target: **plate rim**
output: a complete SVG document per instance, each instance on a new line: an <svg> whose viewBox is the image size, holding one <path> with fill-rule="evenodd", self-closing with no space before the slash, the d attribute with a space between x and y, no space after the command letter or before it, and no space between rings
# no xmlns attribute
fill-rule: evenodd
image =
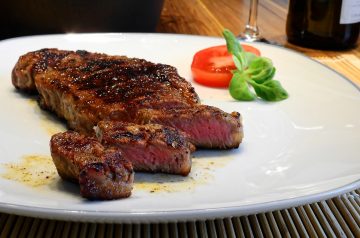
<svg viewBox="0 0 360 238"><path fill-rule="evenodd" d="M100 222L123 223L130 223L171 222L180 222L211 219L219 219L227 217L241 216L269 212L276 210L281 210L318 202L336 197L360 188L360 179L335 189L331 189L324 192L292 198L240 206L233 206L213 208L207 208L183 210L165 211L141 212L124 212L94 211L86 211L52 208L41 208L23 205L4 203L0 202L0 211L19 215L47 219L51 219L66 220L82 222Z"/></svg>

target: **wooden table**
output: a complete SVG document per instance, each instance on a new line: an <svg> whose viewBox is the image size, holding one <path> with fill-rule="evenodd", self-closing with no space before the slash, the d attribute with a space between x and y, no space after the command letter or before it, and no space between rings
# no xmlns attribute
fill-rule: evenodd
<svg viewBox="0 0 360 238"><path fill-rule="evenodd" d="M0 213L0 237L97 237L233 237L347 237L360 237L360 191L359 189L338 197L312 204L283 210L245 216L194 222L185 222L162 224L107 224L81 223L30 218ZM248 16L249 0L166 0L157 31L160 32L190 34L214 36L221 36L222 31L225 27L236 33L242 32ZM260 0L258 24L262 35L269 40L275 41L283 45L301 52L327 65L348 77L360 87L360 47L347 51L338 52L314 50L298 47L287 43L285 33L285 25L288 0Z"/></svg>

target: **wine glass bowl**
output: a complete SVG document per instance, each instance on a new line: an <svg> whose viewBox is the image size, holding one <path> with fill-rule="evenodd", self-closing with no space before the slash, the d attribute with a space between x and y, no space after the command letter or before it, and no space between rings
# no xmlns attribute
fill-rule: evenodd
<svg viewBox="0 0 360 238"><path fill-rule="evenodd" d="M247 42L261 42L270 44L275 45L280 45L279 43L272 41L270 41L261 36L258 25L257 25L258 5L258 0L250 0L250 5L249 12L248 21L243 32L238 35L237 39Z"/></svg>
<svg viewBox="0 0 360 238"><path fill-rule="evenodd" d="M257 25L257 18L258 4L258 0L250 0L250 4L248 21L243 32L238 36L238 38L247 42L251 42L260 41L261 37L260 36L259 29Z"/></svg>
<svg viewBox="0 0 360 238"><path fill-rule="evenodd" d="M245 26L245 30L240 34L238 38L239 38L247 42L253 42L260 41L261 39L259 32L259 30L257 26L253 26L248 24Z"/></svg>

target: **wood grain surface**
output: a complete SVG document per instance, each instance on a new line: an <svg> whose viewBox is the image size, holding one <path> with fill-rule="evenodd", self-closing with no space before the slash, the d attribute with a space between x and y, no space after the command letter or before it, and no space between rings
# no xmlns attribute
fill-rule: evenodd
<svg viewBox="0 0 360 238"><path fill-rule="evenodd" d="M216 36L220 36L224 28L227 28L236 34L240 34L244 28L248 18L249 0L166 0L157 29L158 32ZM288 0L260 0L258 10L258 25L262 36L268 40L305 54L332 68L347 77L360 87L360 44L354 49L343 51L325 51L306 48L294 45L287 42L285 29L288 5Z"/></svg>

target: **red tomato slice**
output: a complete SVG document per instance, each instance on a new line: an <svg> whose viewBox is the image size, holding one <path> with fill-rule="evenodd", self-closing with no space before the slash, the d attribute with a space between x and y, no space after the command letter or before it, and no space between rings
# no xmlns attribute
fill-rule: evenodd
<svg viewBox="0 0 360 238"><path fill-rule="evenodd" d="M232 55L228 53L226 45L221 45L204 49L197 52L194 56L191 68L194 80L199 83L207 86L214 87L228 87L230 81L232 77L231 69L232 70L236 69L232 57ZM257 48L247 45L242 45L243 49L248 52L251 52L259 56L260 52Z"/></svg>

